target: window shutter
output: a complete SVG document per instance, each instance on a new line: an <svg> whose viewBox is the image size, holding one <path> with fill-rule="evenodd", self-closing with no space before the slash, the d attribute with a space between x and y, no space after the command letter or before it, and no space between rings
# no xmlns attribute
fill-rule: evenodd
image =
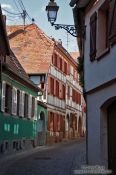
<svg viewBox="0 0 116 175"><path fill-rule="evenodd" d="M58 131L57 130L57 114L54 113L54 124L53 129L54 127L54 132Z"/></svg>
<svg viewBox="0 0 116 175"><path fill-rule="evenodd" d="M20 93L20 105L19 112L19 116L24 117L24 96L25 94L22 90Z"/></svg>
<svg viewBox="0 0 116 175"><path fill-rule="evenodd" d="M12 113L13 115L17 115L17 89L14 87L13 86L12 93Z"/></svg>
<svg viewBox="0 0 116 175"><path fill-rule="evenodd" d="M62 72L62 58L60 58L60 69Z"/></svg>
<svg viewBox="0 0 116 175"><path fill-rule="evenodd" d="M1 107L1 111L4 112L5 112L5 95L6 87L6 83L4 82L2 82L2 96Z"/></svg>
<svg viewBox="0 0 116 175"><path fill-rule="evenodd" d="M62 72L64 72L64 60L62 60Z"/></svg>
<svg viewBox="0 0 116 175"><path fill-rule="evenodd" d="M97 28L97 13L96 12L91 16L90 21L90 60L93 61L95 59L96 55L96 42Z"/></svg>
<svg viewBox="0 0 116 175"><path fill-rule="evenodd" d="M34 120L37 120L37 98L35 98L35 111Z"/></svg>
<svg viewBox="0 0 116 175"><path fill-rule="evenodd" d="M32 97L32 110L31 115L32 119L34 116L35 104L35 99L36 98Z"/></svg>
<svg viewBox="0 0 116 175"><path fill-rule="evenodd" d="M109 15L109 39L112 44L116 42L116 0L110 0L110 4Z"/></svg>
<svg viewBox="0 0 116 175"><path fill-rule="evenodd" d="M61 57L57 56L57 66L60 70L60 58Z"/></svg>
<svg viewBox="0 0 116 175"><path fill-rule="evenodd" d="M48 94L52 93L51 92L51 88L50 90L51 84L51 80L50 82L51 79L48 75Z"/></svg>
<svg viewBox="0 0 116 175"><path fill-rule="evenodd" d="M67 67L67 74L70 75L70 64L68 64Z"/></svg>
<svg viewBox="0 0 116 175"><path fill-rule="evenodd" d="M59 98L62 99L62 83L60 81L59 86Z"/></svg>
<svg viewBox="0 0 116 175"><path fill-rule="evenodd" d="M52 95L54 95L54 79L52 77L51 82L52 80L52 85L51 89L52 91Z"/></svg>
<svg viewBox="0 0 116 175"><path fill-rule="evenodd" d="M54 96L56 96L56 80L54 78Z"/></svg>
<svg viewBox="0 0 116 175"><path fill-rule="evenodd" d="M60 130L60 114L58 114L57 118L58 116L57 121L58 121L57 126L59 132Z"/></svg>
<svg viewBox="0 0 116 175"><path fill-rule="evenodd" d="M31 118L32 110L32 95L29 95L28 100L29 98L28 103L28 118Z"/></svg>

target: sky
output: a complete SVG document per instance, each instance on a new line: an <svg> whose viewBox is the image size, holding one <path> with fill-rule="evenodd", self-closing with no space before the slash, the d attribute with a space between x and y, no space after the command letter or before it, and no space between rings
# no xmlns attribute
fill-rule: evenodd
<svg viewBox="0 0 116 175"><path fill-rule="evenodd" d="M64 30L63 29L55 30L54 26L51 26L49 22L48 23L47 14L45 10L47 4L48 5L49 0L22 0L25 7L30 17L35 19L35 23L45 32L47 36L55 38L57 40L61 39L64 47L70 52L77 51L78 51L77 42L75 37L73 37ZM71 7L69 5L70 0L56 0L57 4L59 7L59 9L56 23L59 24L67 24L71 25L74 24L73 15ZM0 4L2 4L2 8L6 9L8 11L15 13L19 13L20 10L21 12L20 6L18 6L19 8L18 10L15 3L15 1L18 5L18 0L0 0ZM2 12L7 15L7 25L12 25L23 24L22 18L16 17L13 16L4 11ZM29 24L30 22L27 17L26 23Z"/></svg>

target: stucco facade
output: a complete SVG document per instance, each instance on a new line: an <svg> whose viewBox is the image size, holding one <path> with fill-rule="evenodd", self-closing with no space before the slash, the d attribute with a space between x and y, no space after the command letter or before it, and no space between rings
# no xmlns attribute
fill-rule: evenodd
<svg viewBox="0 0 116 175"><path fill-rule="evenodd" d="M86 26L86 38L83 39L81 35L79 40L78 38L78 43L81 49L81 56L84 61L84 89L86 98L87 106L87 163L90 165L104 165L107 169L111 169L115 175L116 169L115 148L114 150L115 144L115 124L116 92L116 71L115 67L116 63L116 44L115 46L116 40L116 23L115 19L116 15L116 1L114 0L109 1L105 0L87 0L83 1L77 3L77 7L75 7L75 16L83 10L83 17L82 15L83 20L77 20L77 23L80 24L80 21Z"/></svg>

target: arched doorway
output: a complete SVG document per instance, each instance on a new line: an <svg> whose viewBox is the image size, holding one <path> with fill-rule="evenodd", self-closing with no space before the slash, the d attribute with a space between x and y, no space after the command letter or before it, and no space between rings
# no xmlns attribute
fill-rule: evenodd
<svg viewBox="0 0 116 175"><path fill-rule="evenodd" d="M44 145L46 142L46 131L45 118L45 113L42 111L41 111L39 116L38 119L37 126L38 140L38 145Z"/></svg>
<svg viewBox="0 0 116 175"><path fill-rule="evenodd" d="M78 122L78 136L81 137L82 135L82 121L81 117L79 117Z"/></svg>
<svg viewBox="0 0 116 175"><path fill-rule="evenodd" d="M108 138L108 168L112 170L113 171L113 175L115 175L116 173L116 99L115 101L111 103L109 107L107 109L107 122Z"/></svg>

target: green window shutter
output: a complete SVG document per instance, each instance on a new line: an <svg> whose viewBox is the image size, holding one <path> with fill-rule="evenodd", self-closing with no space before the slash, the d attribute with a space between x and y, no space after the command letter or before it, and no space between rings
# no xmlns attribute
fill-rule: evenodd
<svg viewBox="0 0 116 175"><path fill-rule="evenodd" d="M1 111L4 112L5 112L5 96L6 88L6 84L3 80L2 85L2 96L1 107Z"/></svg>

